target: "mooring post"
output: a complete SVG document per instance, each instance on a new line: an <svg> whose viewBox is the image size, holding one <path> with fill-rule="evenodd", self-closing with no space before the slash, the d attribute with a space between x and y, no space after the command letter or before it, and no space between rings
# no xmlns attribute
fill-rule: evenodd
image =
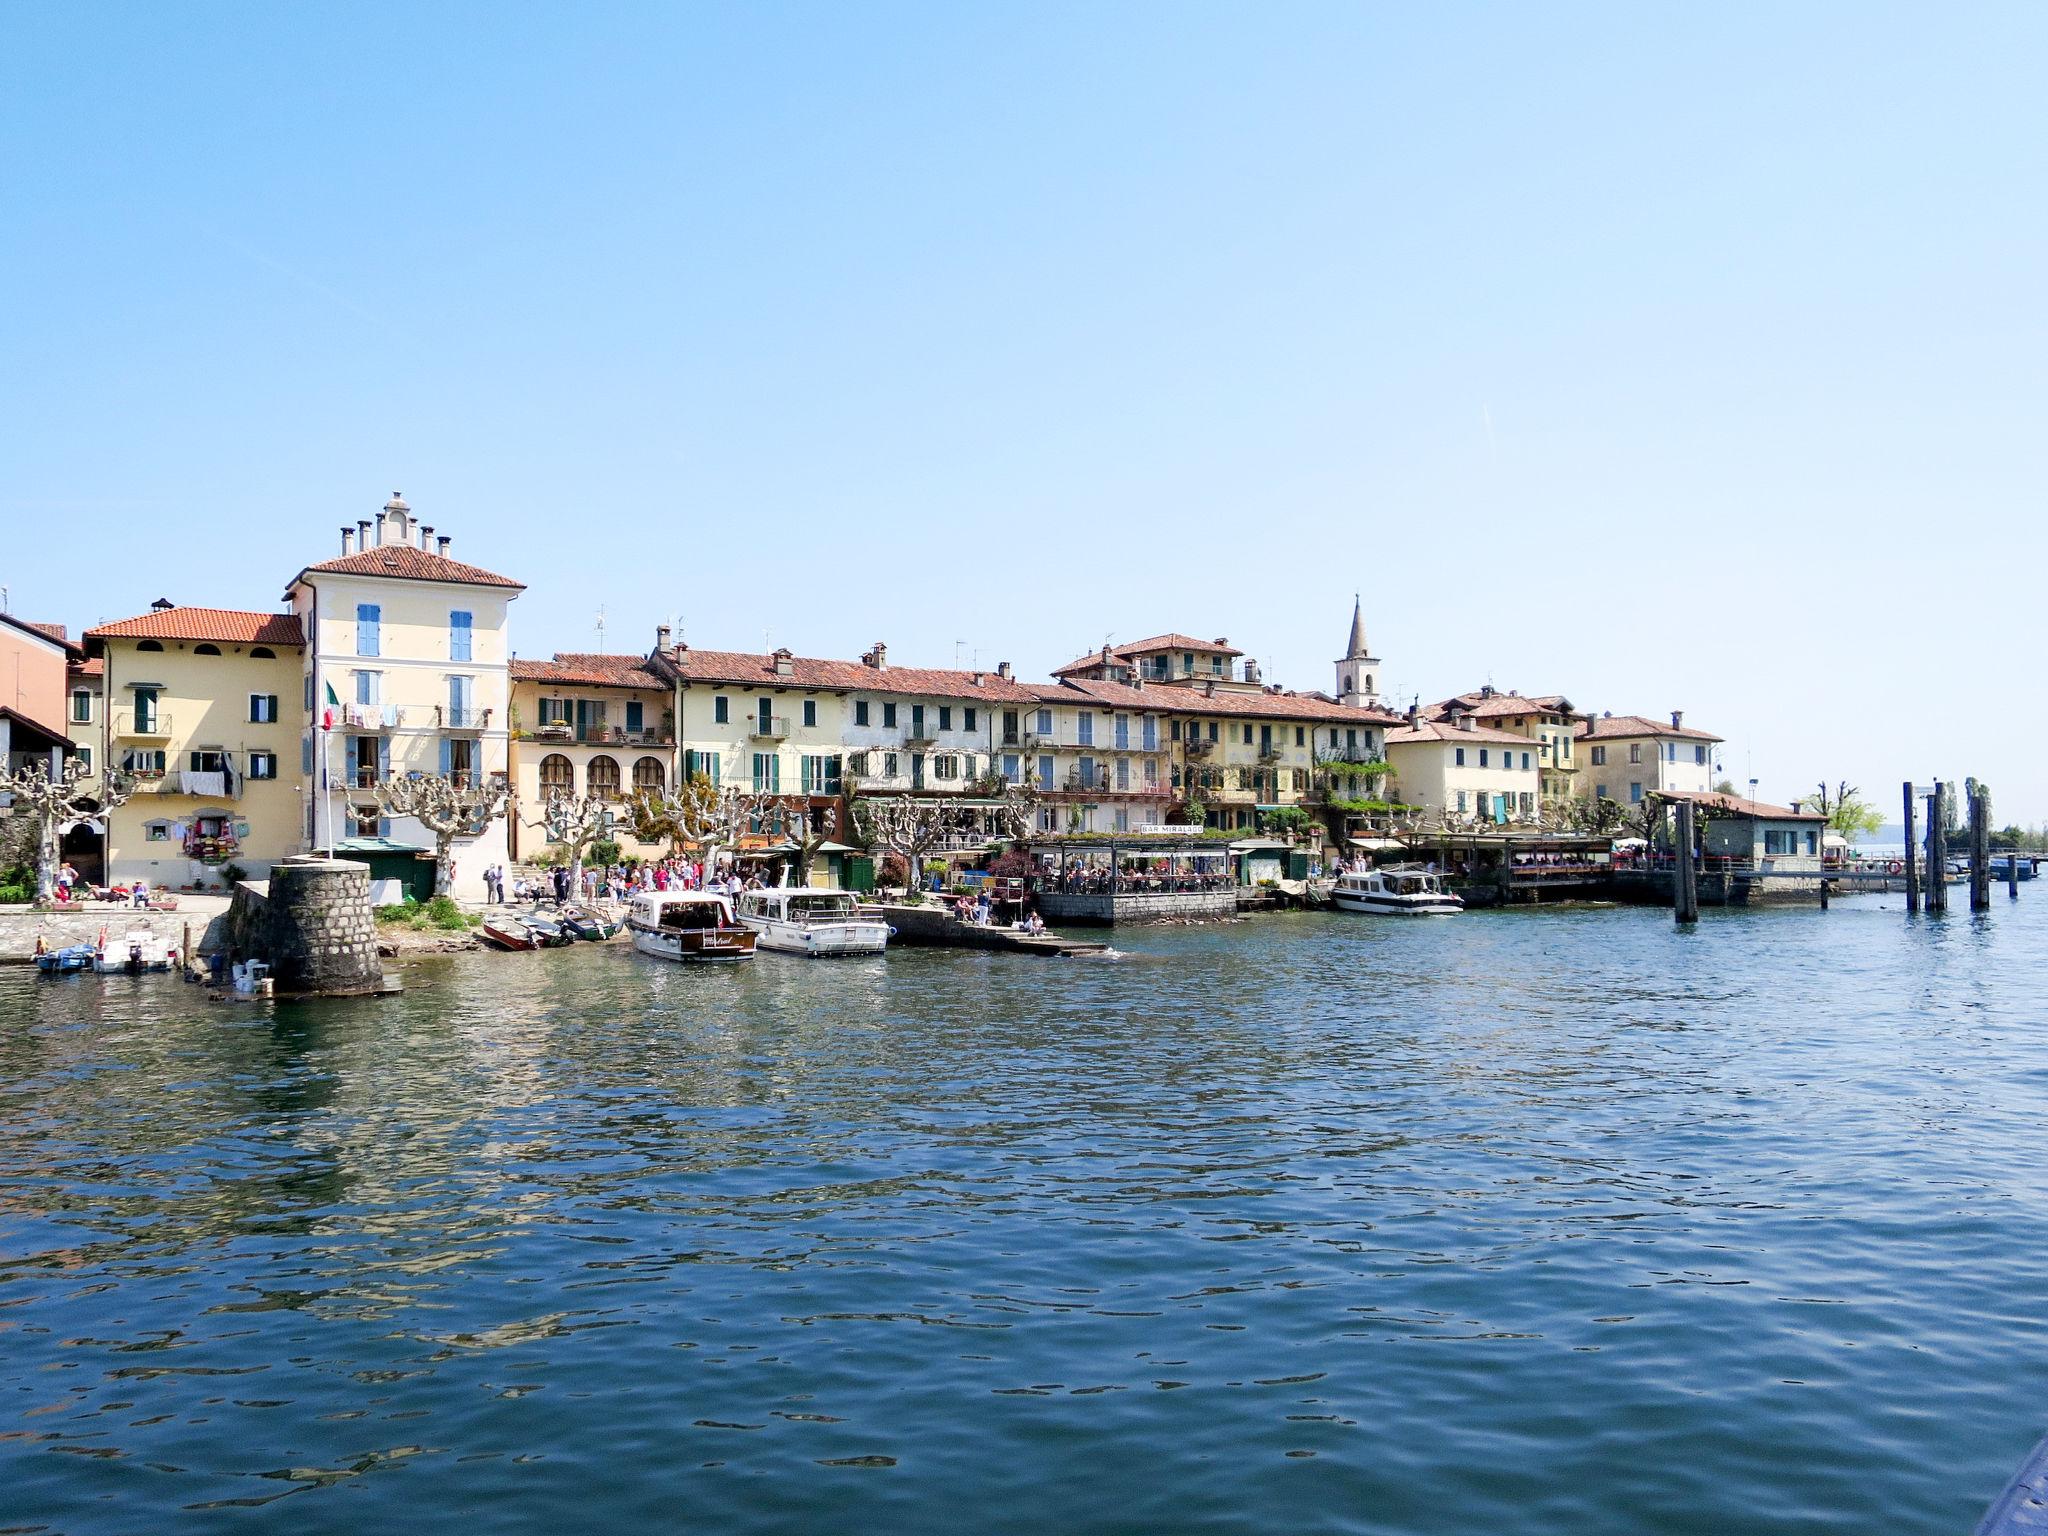
<svg viewBox="0 0 2048 1536"><path fill-rule="evenodd" d="M1916 854L1916 805L1914 785L1908 780L1903 787L1903 864L1908 914L1919 912L1921 903Z"/></svg>
<svg viewBox="0 0 2048 1536"><path fill-rule="evenodd" d="M1988 788L1980 783L1973 787L1970 799L1970 905L1973 912L1988 910L1990 905L1990 805Z"/></svg>
<svg viewBox="0 0 2048 1536"><path fill-rule="evenodd" d="M2019 894L2019 848L2016 841L2008 851L2008 881L2009 899L2016 900Z"/></svg>
<svg viewBox="0 0 2048 1536"><path fill-rule="evenodd" d="M1933 792L1928 799L1928 911L1945 913L1948 907L1947 872L1948 855L1946 833L1947 809L1947 793L1943 782L1936 779Z"/></svg>
<svg viewBox="0 0 2048 1536"><path fill-rule="evenodd" d="M1679 800L1676 805L1676 863L1674 869L1674 918L1677 923L1692 923L1698 920L1697 874L1694 862L1694 806L1690 800Z"/></svg>

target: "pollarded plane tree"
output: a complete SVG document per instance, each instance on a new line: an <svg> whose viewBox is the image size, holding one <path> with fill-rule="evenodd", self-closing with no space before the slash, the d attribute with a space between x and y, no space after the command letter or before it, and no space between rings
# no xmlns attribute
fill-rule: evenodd
<svg viewBox="0 0 2048 1536"><path fill-rule="evenodd" d="M380 817L407 817L416 820L435 839L436 893L446 893L453 884L455 870L454 849L458 840L480 837L492 821L506 814L509 787L503 775L491 775L475 783L467 776L410 774L385 780L356 795L358 803L373 804Z"/></svg>
<svg viewBox="0 0 2048 1536"><path fill-rule="evenodd" d="M6 849L6 862L33 857L36 874L38 903L53 901L61 861L60 846L64 830L75 822L100 816L126 803L133 793L133 779L117 772L100 779L74 759L69 759L54 778L45 762L35 761L20 770L0 770L0 795L9 799L0 828L0 848Z"/></svg>

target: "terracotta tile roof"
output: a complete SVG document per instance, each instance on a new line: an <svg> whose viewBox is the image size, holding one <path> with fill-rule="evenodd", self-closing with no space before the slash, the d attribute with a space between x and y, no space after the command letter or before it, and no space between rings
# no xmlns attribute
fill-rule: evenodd
<svg viewBox="0 0 2048 1536"><path fill-rule="evenodd" d="M1691 727L1673 726L1668 720L1660 722L1636 715L1603 716L1594 721L1590 729L1582 722L1575 730L1576 739L1594 739L1668 737L1707 742L1721 742L1723 738Z"/></svg>
<svg viewBox="0 0 2048 1536"><path fill-rule="evenodd" d="M1128 668L1132 666L1130 658L1111 648L1106 654L1102 651L1094 652L1052 670L1050 675L1056 678L1062 678L1072 674L1114 663Z"/></svg>
<svg viewBox="0 0 2048 1536"><path fill-rule="evenodd" d="M643 656L593 653L558 653L550 660L512 660L509 665L510 680L573 685L646 689L665 691L670 685L647 669L647 658Z"/></svg>
<svg viewBox="0 0 2048 1536"><path fill-rule="evenodd" d="M104 659L99 657L81 659L75 657L67 663L67 678L99 677L104 675L105 667Z"/></svg>
<svg viewBox="0 0 2048 1536"><path fill-rule="evenodd" d="M1461 744L1470 742L1483 743L1502 743L1533 750L1536 744L1526 737L1516 733L1479 725L1468 729L1444 722L1420 721L1416 726L1390 730L1385 738L1388 748L1437 742Z"/></svg>
<svg viewBox="0 0 2048 1536"><path fill-rule="evenodd" d="M1031 687L991 671L976 673L958 670L914 668L891 664L878 669L861 662L790 656L791 675L779 676L774 655L712 651L679 647L666 658L688 683L729 683L751 688L772 687L837 690L985 700L1008 703L1034 703L1037 698Z"/></svg>
<svg viewBox="0 0 2048 1536"><path fill-rule="evenodd" d="M1199 651L1222 654L1228 656L1238 656L1245 653L1220 640L1201 640L1183 634L1170 632L1138 641L1121 644L1114 648L1118 655L1129 657L1165 651Z"/></svg>
<svg viewBox="0 0 2048 1536"><path fill-rule="evenodd" d="M523 592L523 583L401 542L377 546L306 567L300 574L341 574L507 588Z"/></svg>
<svg viewBox="0 0 2048 1536"><path fill-rule="evenodd" d="M0 714L15 723L15 733L11 736L14 751L43 750L58 750L68 754L75 750L64 727L45 724L11 707L0 705ZM36 739L23 741L22 732Z"/></svg>
<svg viewBox="0 0 2048 1536"><path fill-rule="evenodd" d="M299 617L293 613L255 612L197 607L172 607L118 622L94 626L83 633L86 641L120 638L152 638L222 643L303 646L304 642Z"/></svg>
<svg viewBox="0 0 2048 1536"><path fill-rule="evenodd" d="M1146 689L1146 697L1161 700L1155 707L1183 715L1241 717L1317 722L1355 726L1399 726L1406 717L1390 711L1347 706L1317 694L1282 691L1242 691L1218 689L1212 693L1198 687L1154 685Z"/></svg>
<svg viewBox="0 0 2048 1536"><path fill-rule="evenodd" d="M1073 704L1091 701L1117 709L1142 712L1165 713L1174 708L1171 690L1156 688L1141 689L1106 680L1077 678L1053 685L1032 685L1034 691L1043 702Z"/></svg>
<svg viewBox="0 0 2048 1536"><path fill-rule="evenodd" d="M1421 713L1427 719L1440 719L1451 713L1454 706L1462 707L1480 720L1548 713L1570 713L1569 700L1560 695L1531 697L1509 692L1475 690L1422 708Z"/></svg>
<svg viewBox="0 0 2048 1536"><path fill-rule="evenodd" d="M51 642L75 651L76 647L68 638L68 634L65 625L22 620L10 614L0 613L0 622L45 641Z"/></svg>
<svg viewBox="0 0 2048 1536"><path fill-rule="evenodd" d="M1793 819L1805 821L1823 821L1827 819L1824 813L1754 801L1737 796L1715 792L1661 791L1658 798L1689 801L1707 810L1727 815L1746 816L1761 819Z"/></svg>

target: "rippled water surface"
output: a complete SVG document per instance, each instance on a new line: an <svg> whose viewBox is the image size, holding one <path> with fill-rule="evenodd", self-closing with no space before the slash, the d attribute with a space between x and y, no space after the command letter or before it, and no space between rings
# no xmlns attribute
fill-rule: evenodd
<svg viewBox="0 0 2048 1536"><path fill-rule="evenodd" d="M400 999L237 1010L165 979L46 981L0 973L0 1529L69 1531L398 1530L459 1513L466 1531L1948 1532L1966 1529L2048 1421L2047 888L2011 907L1916 922L1868 897L1823 912L1710 913L1691 935L1657 911L1548 911L1420 923L1307 915L1117 936L1126 959L1072 962L903 950L884 960L816 964L765 955L738 972L684 971L613 949L421 962Z"/></svg>

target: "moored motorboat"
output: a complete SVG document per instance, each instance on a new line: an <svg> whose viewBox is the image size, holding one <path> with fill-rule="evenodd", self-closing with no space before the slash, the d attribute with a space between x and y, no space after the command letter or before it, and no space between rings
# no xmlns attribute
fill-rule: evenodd
<svg viewBox="0 0 2048 1536"><path fill-rule="evenodd" d="M523 921L535 943L540 947L561 947L574 943L576 936L556 917L535 913L525 917Z"/></svg>
<svg viewBox="0 0 2048 1536"><path fill-rule="evenodd" d="M1382 915L1419 916L1456 914L1465 910L1462 898L1444 889L1440 876L1424 871L1394 868L1341 874L1330 891L1331 904L1341 910Z"/></svg>
<svg viewBox="0 0 2048 1536"><path fill-rule="evenodd" d="M39 949L34 956L34 963L39 973L47 975L76 974L93 970L99 950L92 944L75 944L55 950Z"/></svg>
<svg viewBox="0 0 2048 1536"><path fill-rule="evenodd" d="M484 919L480 932L484 942L498 949L509 951L530 951L539 947L538 941L522 919L508 916L489 916Z"/></svg>
<svg viewBox="0 0 2048 1536"><path fill-rule="evenodd" d="M729 901L723 895L701 891L646 892L634 898L626 924L636 950L654 957L681 962L726 962L750 959L756 944L756 933L736 921Z"/></svg>
<svg viewBox="0 0 2048 1536"><path fill-rule="evenodd" d="M145 922L113 940L103 933L96 949L93 967L100 973L138 973L168 971L178 963L177 947Z"/></svg>
<svg viewBox="0 0 2048 1536"><path fill-rule="evenodd" d="M738 919L757 936L758 948L816 957L877 954L885 950L890 926L879 919L860 916L856 895L845 890L802 887L780 887L744 892L740 899Z"/></svg>
<svg viewBox="0 0 2048 1536"><path fill-rule="evenodd" d="M570 908L563 912L560 920L563 927L576 939L593 942L603 942L616 937L623 929L623 920L579 908Z"/></svg>

